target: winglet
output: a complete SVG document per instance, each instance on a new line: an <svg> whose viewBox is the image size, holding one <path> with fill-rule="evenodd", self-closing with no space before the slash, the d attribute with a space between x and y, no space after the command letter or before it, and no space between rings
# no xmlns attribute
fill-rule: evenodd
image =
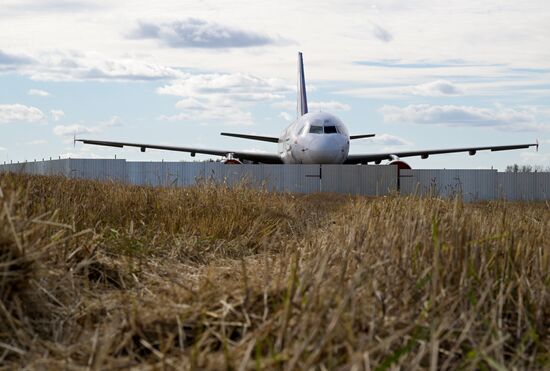
<svg viewBox="0 0 550 371"><path fill-rule="evenodd" d="M76 146L76 133L77 132L73 133L73 148L77 147Z"/></svg>
<svg viewBox="0 0 550 371"><path fill-rule="evenodd" d="M538 152L539 148L539 142L537 138L536 143L536 152Z"/></svg>

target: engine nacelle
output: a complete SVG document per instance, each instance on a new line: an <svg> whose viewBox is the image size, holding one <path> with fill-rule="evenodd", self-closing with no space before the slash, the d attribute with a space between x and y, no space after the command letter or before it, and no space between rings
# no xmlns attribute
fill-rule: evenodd
<svg viewBox="0 0 550 371"><path fill-rule="evenodd" d="M242 164L242 162L240 160L236 159L226 159L222 161L225 164Z"/></svg>
<svg viewBox="0 0 550 371"><path fill-rule="evenodd" d="M398 170L403 170L412 169L410 165L405 162L401 160L393 160L389 162L388 165L394 165L398 167Z"/></svg>
<svg viewBox="0 0 550 371"><path fill-rule="evenodd" d="M233 153L228 153L226 157L222 160L222 163L227 164L242 164L242 162L238 159L234 157Z"/></svg>

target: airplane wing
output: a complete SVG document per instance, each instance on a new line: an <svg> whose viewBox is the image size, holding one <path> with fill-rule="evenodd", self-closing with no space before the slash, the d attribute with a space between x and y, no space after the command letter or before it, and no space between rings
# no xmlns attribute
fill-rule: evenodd
<svg viewBox="0 0 550 371"><path fill-rule="evenodd" d="M146 149L154 149L174 151L187 152L191 154L191 156L195 156L196 153L222 156L226 156L230 153L240 160L247 160L255 162L278 164L283 163L278 155L274 154L255 153L239 151L207 149L200 148L182 147L159 145L150 144L132 143L122 142L106 141L83 139L75 139L75 143L77 141L87 144L116 147L121 148L126 147L135 147L140 148L141 152L145 152Z"/></svg>
<svg viewBox="0 0 550 371"><path fill-rule="evenodd" d="M495 146L475 147L459 148L441 149L429 150L411 151L374 154L352 154L347 156L346 164L355 164L372 162L379 163L383 160L392 160L398 158L419 156L423 159L427 158L431 155L452 153L467 152L471 155L475 155L477 151L489 150L490 151L503 151L508 150L523 149L531 147L536 147L538 151L538 143L532 144L523 144L513 145Z"/></svg>

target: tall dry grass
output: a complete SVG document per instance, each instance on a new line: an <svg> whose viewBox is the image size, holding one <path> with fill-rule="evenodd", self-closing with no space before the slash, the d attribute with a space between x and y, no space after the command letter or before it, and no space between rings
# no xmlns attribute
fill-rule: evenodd
<svg viewBox="0 0 550 371"><path fill-rule="evenodd" d="M292 196L206 184L186 189L158 189L43 177L0 175L0 364L6 368L85 369L123 368L232 369L428 369L549 369L550 206L545 203L505 203L464 204L459 200L401 197L367 198L330 195Z"/></svg>

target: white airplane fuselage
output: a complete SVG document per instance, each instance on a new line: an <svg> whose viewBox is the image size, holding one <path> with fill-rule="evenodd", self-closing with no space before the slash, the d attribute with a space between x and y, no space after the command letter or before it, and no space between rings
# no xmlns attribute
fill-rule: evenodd
<svg viewBox="0 0 550 371"><path fill-rule="evenodd" d="M311 112L303 115L287 127L279 139L278 146L278 154L283 162L287 164L340 164L344 162L348 156L350 140L349 132L343 122L335 116L331 114L323 112Z"/></svg>

